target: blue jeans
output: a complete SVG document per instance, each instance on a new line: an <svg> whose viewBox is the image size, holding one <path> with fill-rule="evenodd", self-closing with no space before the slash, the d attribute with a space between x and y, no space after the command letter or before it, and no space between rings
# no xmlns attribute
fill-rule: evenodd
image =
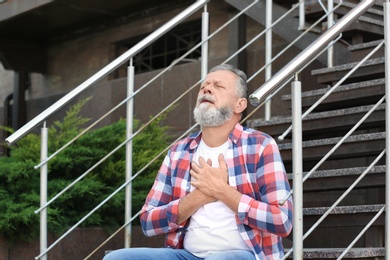
<svg viewBox="0 0 390 260"><path fill-rule="evenodd" d="M219 253L211 254L205 258L201 258L197 257L184 249L160 248L126 248L109 252L102 260L164 260L199 260L203 259L208 260L255 260L255 256L252 252L244 250L240 250L222 251Z"/></svg>

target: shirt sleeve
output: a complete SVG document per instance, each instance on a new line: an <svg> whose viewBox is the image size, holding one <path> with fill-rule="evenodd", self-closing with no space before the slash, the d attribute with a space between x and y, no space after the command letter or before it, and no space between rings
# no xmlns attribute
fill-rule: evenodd
<svg viewBox="0 0 390 260"><path fill-rule="evenodd" d="M242 223L251 227L257 229L278 235L284 237L290 233L292 228L292 201L291 196L283 205L279 205L279 201L283 200L290 192L290 188L285 170L277 144L271 137L260 154L257 165L256 182L257 192L259 193L260 201L250 196L243 194L240 200L238 210L238 217Z"/></svg>
<svg viewBox="0 0 390 260"><path fill-rule="evenodd" d="M140 218L143 232L147 236L152 236L170 232L182 227L176 223L178 218L178 206L179 200L171 200L173 191L169 154L169 151L168 154L165 158L155 180L154 184L147 197L144 205L141 210Z"/></svg>

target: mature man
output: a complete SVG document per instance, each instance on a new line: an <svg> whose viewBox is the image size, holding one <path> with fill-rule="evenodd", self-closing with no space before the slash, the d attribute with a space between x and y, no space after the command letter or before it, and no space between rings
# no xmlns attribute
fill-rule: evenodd
<svg viewBox="0 0 390 260"><path fill-rule="evenodd" d="M286 196L290 190L283 163L276 143L268 134L240 126L241 113L247 108L246 89L246 74L229 64L223 64L212 68L201 85L194 113L195 120L201 127L201 132L192 135L178 142L169 150L159 171L154 184L147 197L141 213L141 222L144 233L148 236L166 233L165 248L135 248L118 250L108 254L104 260L118 259L222 259L282 259L283 255L282 237L288 236L292 228L292 201L288 200L282 207L278 202Z"/></svg>

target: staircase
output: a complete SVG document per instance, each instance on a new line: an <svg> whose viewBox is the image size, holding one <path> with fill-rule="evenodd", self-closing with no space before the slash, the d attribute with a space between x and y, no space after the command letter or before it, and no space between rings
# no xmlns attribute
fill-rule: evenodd
<svg viewBox="0 0 390 260"><path fill-rule="evenodd" d="M311 71L311 79L303 84L310 84L310 90L302 93L302 112L311 111L303 119L302 125L303 173L304 177L303 204L304 259L334 259L342 257L349 259L385 259L385 206L386 159L384 155L386 146L386 105L383 101L385 93L385 61L383 47L383 1L378 1L373 7L342 33L341 41L336 42L334 46L336 66L328 67L323 54L316 59L325 67ZM267 121L260 118L250 118L245 122L247 126L266 132L278 140L280 136L279 147L292 185L293 183L293 148L291 132L286 132L292 122L292 115L277 115ZM11 144L26 134L80 93L130 59L145 45L139 43L79 86L8 139ZM265 26L265 18L258 13L264 10L265 1L233 0L225 0L231 5ZM297 22L298 12L284 21L272 31L288 42L292 41L300 35ZM306 1L306 21L308 26L322 15L323 10L316 0ZM293 45L301 50L315 39L327 26L325 21L315 27L301 40ZM335 11L336 22L361 1L350 1L334 1L338 7ZM275 1L273 8L277 18L288 11L288 7L298 1ZM344 80L344 76L368 54L379 46L379 50L360 66L351 76ZM286 258L292 258L290 250L293 246L293 233L284 240L286 251ZM78 223L48 248L44 245L38 258L44 258L47 252L80 223ZM271 101L290 104L292 100L291 95L285 94ZM197 0L188 16L203 7L207 1ZM160 29L147 38L150 42L164 33ZM325 99L318 103L334 86L339 86ZM207 65L207 57L202 60L202 73ZM127 180L117 191L123 188L132 181ZM43 158L39 168L50 159ZM244 9L252 3L256 3L250 10ZM121 103L128 103L133 99L129 97ZM133 80L135 76L129 73L129 78ZM203 48L209 39L203 40ZM47 206L44 201L41 211ZM172 24L163 29L168 31ZM171 67L162 70L160 75ZM177 20L185 20L184 16ZM138 217L136 212L132 218ZM99 204L92 212L98 209Z"/></svg>
<svg viewBox="0 0 390 260"><path fill-rule="evenodd" d="M303 185L303 213L304 233L308 231L326 212L339 197L367 170L367 175L358 182L355 187L330 213L304 241L304 259L336 259L373 218L376 214L380 215L343 258L376 259L384 259L385 255L384 241L385 233L385 215L378 213L385 208L385 156L380 157L377 163L368 170L369 166L385 148L385 104L381 103L372 113L318 168ZM384 53L382 47L350 77L302 120L303 143L303 171L305 176L385 94L384 77ZM383 37L383 20L379 19L383 16L377 4L343 34L343 39L351 43L348 48L351 58L350 62L329 68L312 70L313 84L317 85L317 89L302 93L302 113L307 110L333 86L368 53L380 43L377 39ZM270 134L276 139L292 124L291 115L272 118L268 121L254 119L247 121L247 125ZM292 183L292 153L291 133L280 142L279 147ZM318 4L307 7L309 17L318 16ZM337 11L338 16L343 14L354 4L347 2ZM272 102L291 102L291 95L284 95L281 100ZM285 247L289 246L288 240Z"/></svg>

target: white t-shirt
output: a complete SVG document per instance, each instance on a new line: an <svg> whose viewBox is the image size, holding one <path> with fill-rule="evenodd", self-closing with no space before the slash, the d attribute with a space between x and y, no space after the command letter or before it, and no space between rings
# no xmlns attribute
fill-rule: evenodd
<svg viewBox="0 0 390 260"><path fill-rule="evenodd" d="M189 226L184 238L184 248L198 257L203 258L212 253L227 250L251 250L242 238L237 227L235 217L235 213L223 203L220 200L215 202L206 204L200 208L191 216ZM218 157L220 153L224 154L225 158L228 147L228 142L218 147L214 148L208 147L202 139L194 156L194 161L199 164L199 156L203 157L206 161L211 158L212 162L212 167L219 167ZM191 191L195 188L191 185Z"/></svg>

